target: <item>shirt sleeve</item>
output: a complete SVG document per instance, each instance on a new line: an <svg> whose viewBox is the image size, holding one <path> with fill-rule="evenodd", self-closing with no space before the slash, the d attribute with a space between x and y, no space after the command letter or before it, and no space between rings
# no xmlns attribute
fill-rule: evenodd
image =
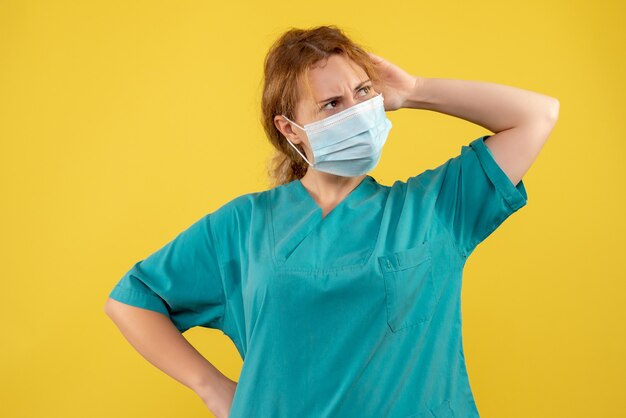
<svg viewBox="0 0 626 418"><path fill-rule="evenodd" d="M484 141L491 134L474 139L468 146L462 146L460 155L448 160L443 164L425 173L429 174L425 178L432 182L430 189L435 195L434 211L436 217L450 233L463 257L469 256L476 246L485 239L512 214L527 204L527 193L522 180L515 186L498 164Z"/></svg>
<svg viewBox="0 0 626 418"><path fill-rule="evenodd" d="M199 326L223 330L223 321L225 309L224 289L211 227L211 214L207 214L180 233L171 241L144 259L135 263L129 271L125 273L109 294L111 298L126 304L159 312L168 316L181 333L195 326Z"/></svg>

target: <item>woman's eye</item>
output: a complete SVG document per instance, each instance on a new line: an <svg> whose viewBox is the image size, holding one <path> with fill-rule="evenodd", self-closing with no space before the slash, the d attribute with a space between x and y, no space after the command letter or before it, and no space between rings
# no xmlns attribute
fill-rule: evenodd
<svg viewBox="0 0 626 418"><path fill-rule="evenodd" d="M322 107L322 109L332 109L327 107L327 106L333 103L337 103L336 102L334 99L333 101L329 102ZM335 106L331 107L334 108L334 107Z"/></svg>
<svg viewBox="0 0 626 418"><path fill-rule="evenodd" d="M333 103L335 103L336 105L337 101L335 100L333 100L324 105L322 108L328 110L333 109L337 106L327 107L327 106ZM365 94L361 96L365 96L369 94L371 86L365 86L358 90L361 91L365 91Z"/></svg>

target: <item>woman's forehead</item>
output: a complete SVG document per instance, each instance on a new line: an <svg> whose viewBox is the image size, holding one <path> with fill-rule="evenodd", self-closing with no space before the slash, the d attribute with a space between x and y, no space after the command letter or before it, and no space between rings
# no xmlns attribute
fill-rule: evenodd
<svg viewBox="0 0 626 418"><path fill-rule="evenodd" d="M306 102L308 106L315 105L319 102L334 96L342 96L346 90L350 91L369 78L365 70L353 61L335 53L326 59L319 61L310 68L303 76L301 86L301 102Z"/></svg>
<svg viewBox="0 0 626 418"><path fill-rule="evenodd" d="M329 95L340 94L346 88L352 88L368 78L365 70L353 61L341 55L335 54L325 59L320 61L309 68L306 74L309 84L314 95L322 94L323 95ZM324 96L317 99L322 100Z"/></svg>

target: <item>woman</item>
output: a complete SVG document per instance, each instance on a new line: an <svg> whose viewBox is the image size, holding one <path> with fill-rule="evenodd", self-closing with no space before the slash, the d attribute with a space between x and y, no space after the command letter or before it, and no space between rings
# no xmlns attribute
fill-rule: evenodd
<svg viewBox="0 0 626 418"><path fill-rule="evenodd" d="M461 335L460 297L462 272L467 256L506 219L528 202L522 178L545 143L558 117L558 100L533 92L490 83L414 76L354 44L336 26L322 26L307 30L293 29L280 36L266 57L262 110L264 129L277 151L271 173L275 183L270 190L242 195L204 216L152 255L132 266L111 292L105 310L129 341L147 360L197 393L217 417L479 417L466 372ZM384 113L402 108L428 109L468 120L497 133L472 140L458 155L433 168L387 187L368 174L377 164L392 125ZM181 336L184 331L195 326L219 329L230 337L244 360L239 382L233 382L218 371Z"/></svg>

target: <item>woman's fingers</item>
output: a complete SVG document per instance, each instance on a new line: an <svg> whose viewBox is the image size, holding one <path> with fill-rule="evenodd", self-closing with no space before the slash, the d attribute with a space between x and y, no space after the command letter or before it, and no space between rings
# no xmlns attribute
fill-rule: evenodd
<svg viewBox="0 0 626 418"><path fill-rule="evenodd" d="M371 52L368 52L368 53L371 57L375 63L380 63L384 61L385 60L381 57Z"/></svg>

